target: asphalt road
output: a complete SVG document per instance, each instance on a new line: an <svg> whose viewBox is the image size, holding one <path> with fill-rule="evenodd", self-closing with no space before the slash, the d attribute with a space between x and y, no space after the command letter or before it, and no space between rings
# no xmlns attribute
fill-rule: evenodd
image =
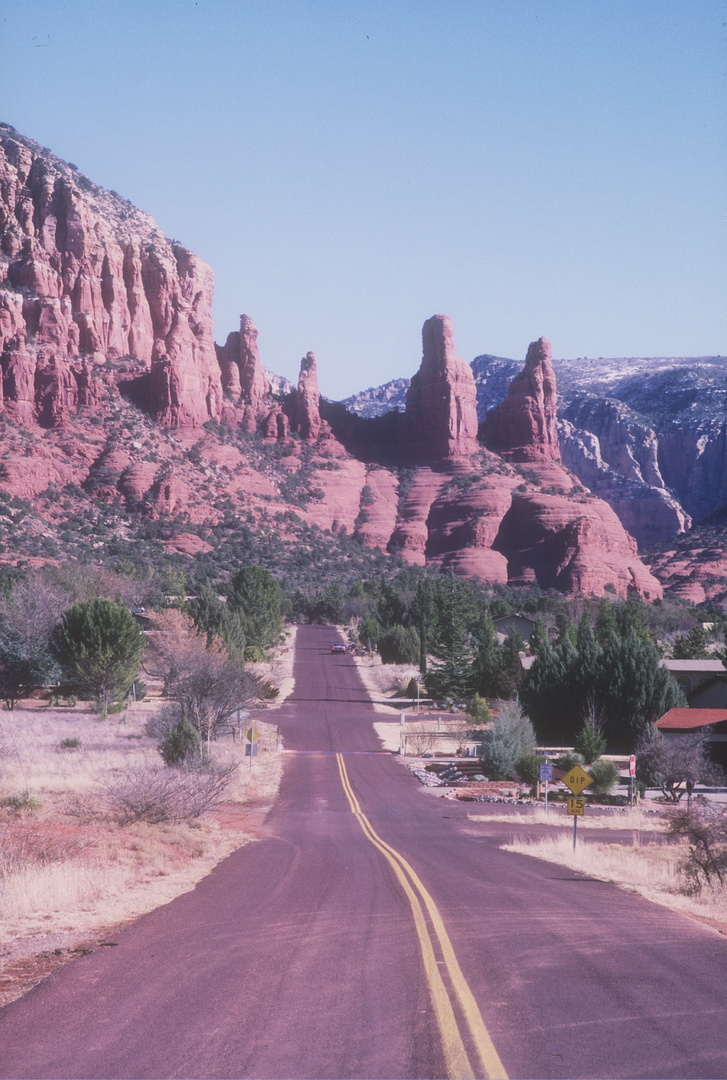
<svg viewBox="0 0 727 1080"><path fill-rule="evenodd" d="M469 822L470 804L455 804L427 794L392 755L381 752L372 728L373 712L350 657L330 654L331 630L303 626L298 637L295 690L279 713L287 756L281 792L260 839L232 855L190 893L142 918L118 937L118 947L93 953L61 968L43 984L0 1012L0 1075L4 1077L223 1077L298 1078L483 1076L720 1078L727 1077L727 941L716 932L614 887L499 848L511 827Z"/></svg>

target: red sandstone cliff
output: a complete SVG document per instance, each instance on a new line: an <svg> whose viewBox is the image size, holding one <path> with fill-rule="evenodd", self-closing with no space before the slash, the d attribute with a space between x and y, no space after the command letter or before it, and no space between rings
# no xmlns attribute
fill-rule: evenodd
<svg viewBox="0 0 727 1080"><path fill-rule="evenodd" d="M197 425L218 414L221 398L220 373L214 346L211 313L213 275L210 268L180 244L165 239L152 219L115 194L101 189L39 145L0 126L0 281L0 345L5 405L27 420L31 417L53 426L78 403L76 369L83 373L84 365L133 357L149 375L144 406L161 421L172 426ZM57 369L53 382L41 373L37 390L35 377L50 365ZM79 376L89 384L88 370Z"/></svg>
<svg viewBox="0 0 727 1080"><path fill-rule="evenodd" d="M489 448L516 462L545 461L560 461L560 454L556 424L557 396L555 378L552 365L550 341L542 337L529 346L523 371L512 380L506 397L502 404L487 414L482 427L482 439Z"/></svg>

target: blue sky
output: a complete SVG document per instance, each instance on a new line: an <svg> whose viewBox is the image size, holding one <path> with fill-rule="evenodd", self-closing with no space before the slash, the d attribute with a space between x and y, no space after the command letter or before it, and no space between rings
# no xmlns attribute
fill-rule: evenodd
<svg viewBox="0 0 727 1080"><path fill-rule="evenodd" d="M523 359L529 341L545 334L559 357L727 354L727 0L145 0L0 0L0 117L153 215L162 229L208 261L216 273L215 338L221 343L245 311L257 324L262 361L273 370L295 380L302 355L317 352L322 393L334 398L416 371L421 357L421 322L436 312L452 316L458 353L468 360L483 351Z"/></svg>

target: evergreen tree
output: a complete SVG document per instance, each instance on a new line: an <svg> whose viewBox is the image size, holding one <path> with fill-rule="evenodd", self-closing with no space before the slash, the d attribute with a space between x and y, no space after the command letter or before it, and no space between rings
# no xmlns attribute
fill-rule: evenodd
<svg viewBox="0 0 727 1080"><path fill-rule="evenodd" d="M501 655L497 640L493 619L488 608L484 607L474 633L475 643L475 680L479 694L492 697L500 697L500 685Z"/></svg>
<svg viewBox="0 0 727 1080"><path fill-rule="evenodd" d="M457 699L470 696L475 688L474 650L468 631L468 617L472 619L473 609L472 595L464 582L452 575L441 580L440 593L441 603L438 640L431 650L438 662L436 668L428 672L427 687L433 697Z"/></svg>
<svg viewBox="0 0 727 1080"><path fill-rule="evenodd" d="M428 650L433 631L437 624L438 602L437 589L435 583L427 577L418 584L412 611L413 616L418 628L420 643L420 654L419 665L421 674L426 674Z"/></svg>
<svg viewBox="0 0 727 1080"><path fill-rule="evenodd" d="M654 646L645 642L634 628L623 638L612 636L606 643L599 657L595 688L596 698L603 703L607 713L607 734L609 741L620 749L629 749L646 728L671 708L684 704L684 695L667 669L659 666L659 656Z"/></svg>
<svg viewBox="0 0 727 1080"><path fill-rule="evenodd" d="M538 656L549 644L549 638L546 626L542 618L538 617L535 621L529 643L529 647L532 654Z"/></svg>
<svg viewBox="0 0 727 1080"><path fill-rule="evenodd" d="M507 636L500 650L500 660L498 680L498 697L507 699L516 698L524 675L520 654L524 647L524 643L521 636L516 630L512 630Z"/></svg>
<svg viewBox="0 0 727 1080"><path fill-rule="evenodd" d="M702 625L696 624L688 634L676 637L673 644L673 659L708 659L710 654L706 646L706 635Z"/></svg>
<svg viewBox="0 0 727 1080"><path fill-rule="evenodd" d="M384 664L414 664L419 661L420 645L418 633L414 627L393 626L379 638L378 651Z"/></svg>
<svg viewBox="0 0 727 1080"><path fill-rule="evenodd" d="M646 724L654 722L669 709L683 702L683 695L668 671L660 666L658 653L652 643L644 641L637 629L632 629L623 637L611 632L600 647L586 621L582 619L576 635L579 647L575 648L567 632L556 647L542 650L524 679L520 692L520 699L535 725L541 739L567 743L576 736L591 701L597 701L604 711L606 724L605 735L619 750L630 749Z"/></svg>
<svg viewBox="0 0 727 1080"><path fill-rule="evenodd" d="M614 602L603 597L600 601L595 622L595 634L599 645L603 646L610 637L619 633L619 623L616 612L616 606Z"/></svg>
<svg viewBox="0 0 727 1080"><path fill-rule="evenodd" d="M138 672L144 638L128 609L106 599L96 599L75 605L64 614L52 637L53 652L62 669L67 685L81 696L92 696L98 699L104 716L107 712L110 704L121 699L129 692Z"/></svg>
<svg viewBox="0 0 727 1080"><path fill-rule="evenodd" d="M278 641L282 627L281 615L282 595L278 583L269 571L259 566L249 566L242 569L231 578L228 590L228 602L230 609L238 614L243 628L246 641L246 655L264 653L265 649Z"/></svg>
<svg viewBox="0 0 727 1080"><path fill-rule="evenodd" d="M186 607L199 632L205 634L208 648L212 643L215 636L219 637L228 650L243 656L246 642L244 628L239 612L229 605L220 601L215 589L207 585L200 588L196 597L188 602Z"/></svg>

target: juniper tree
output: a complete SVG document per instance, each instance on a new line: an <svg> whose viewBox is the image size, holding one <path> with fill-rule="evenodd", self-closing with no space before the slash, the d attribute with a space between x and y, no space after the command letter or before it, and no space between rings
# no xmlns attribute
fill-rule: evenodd
<svg viewBox="0 0 727 1080"><path fill-rule="evenodd" d="M98 699L103 715L107 714L110 704L123 698L129 691L137 675L144 638L139 628L127 608L106 599L96 599L74 605L63 616L53 633L52 640L53 652L62 670L65 684L81 697L92 697Z"/></svg>

